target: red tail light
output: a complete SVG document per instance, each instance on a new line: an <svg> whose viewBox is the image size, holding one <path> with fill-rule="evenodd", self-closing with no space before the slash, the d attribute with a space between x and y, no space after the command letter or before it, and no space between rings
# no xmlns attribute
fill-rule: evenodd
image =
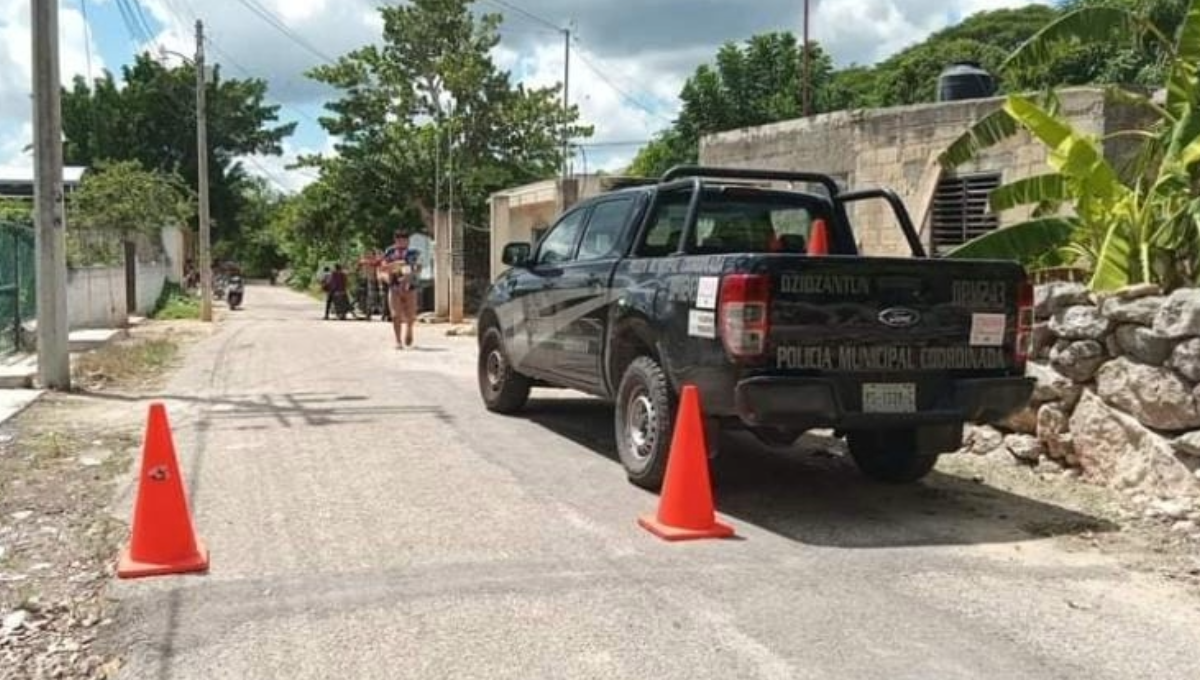
<svg viewBox="0 0 1200 680"><path fill-rule="evenodd" d="M1023 370L1033 350L1034 316L1034 288L1030 283L1022 282L1018 290L1017 311L1017 320L1014 356L1017 367Z"/></svg>
<svg viewBox="0 0 1200 680"><path fill-rule="evenodd" d="M735 359L757 358L765 353L770 326L769 309L771 290L771 280L767 275L733 274L723 277L720 290L719 323L722 340L727 353Z"/></svg>

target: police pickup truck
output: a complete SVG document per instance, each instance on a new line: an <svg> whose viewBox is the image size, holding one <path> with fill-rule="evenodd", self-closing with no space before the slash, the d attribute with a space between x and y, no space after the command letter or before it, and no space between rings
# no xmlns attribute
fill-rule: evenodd
<svg viewBox="0 0 1200 680"><path fill-rule="evenodd" d="M488 410L514 414L526 404L532 387L573 388L614 402L618 454L631 483L655 490L662 484L678 394L684 385L696 385L711 434L725 427L745 428L770 445L788 446L809 429L829 429L846 438L850 455L865 476L887 482L913 482L931 471L939 454L960 448L964 421L997 422L1025 406L1033 388L1023 372L1032 329L1032 291L1016 262L929 258L900 199L885 189L843 192L831 177L813 173L681 167L669 171L656 183L613 191L581 202L562 215L537 244L506 244L501 260L510 268L492 284L478 321L478 384ZM846 207L867 199L887 202L913 254L910 258L860 256Z"/></svg>

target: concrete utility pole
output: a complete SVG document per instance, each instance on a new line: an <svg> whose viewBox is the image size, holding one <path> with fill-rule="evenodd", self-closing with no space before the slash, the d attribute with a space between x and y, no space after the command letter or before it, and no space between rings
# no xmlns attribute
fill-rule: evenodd
<svg viewBox="0 0 1200 680"><path fill-rule="evenodd" d="M569 28L562 29L564 37L564 70L563 93L563 108L564 118L562 128L562 174L565 181L569 176L568 154L569 150L569 144L567 115L569 111L569 89L571 32Z"/></svg>
<svg viewBox="0 0 1200 680"><path fill-rule="evenodd" d="M33 119L35 127L34 155L35 159L36 245L38 253L37 280L37 339L39 380L45 389L70 390L70 376L68 315L66 295L67 285L63 184L63 163L58 36L58 0L32 0Z"/></svg>
<svg viewBox="0 0 1200 680"><path fill-rule="evenodd" d="M207 153L206 92L203 27L202 21L197 20L195 25L196 41L195 69L196 73L197 161L199 205L199 262L201 285L201 321L212 322L212 306L213 290L212 267L210 249L211 236L210 229L208 159Z"/></svg>

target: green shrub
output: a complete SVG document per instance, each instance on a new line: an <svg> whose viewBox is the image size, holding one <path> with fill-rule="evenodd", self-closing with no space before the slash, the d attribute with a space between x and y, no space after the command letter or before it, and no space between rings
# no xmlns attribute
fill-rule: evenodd
<svg viewBox="0 0 1200 680"><path fill-rule="evenodd" d="M152 316L152 318L163 320L199 319L200 313L200 301L186 291L177 283L169 281L165 283Z"/></svg>

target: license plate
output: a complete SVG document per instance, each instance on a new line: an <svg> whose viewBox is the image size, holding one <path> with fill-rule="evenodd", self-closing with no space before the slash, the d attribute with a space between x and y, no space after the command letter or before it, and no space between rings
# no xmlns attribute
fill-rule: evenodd
<svg viewBox="0 0 1200 680"><path fill-rule="evenodd" d="M916 411L916 388L914 383L867 383L862 386L862 395L863 413L911 413Z"/></svg>

